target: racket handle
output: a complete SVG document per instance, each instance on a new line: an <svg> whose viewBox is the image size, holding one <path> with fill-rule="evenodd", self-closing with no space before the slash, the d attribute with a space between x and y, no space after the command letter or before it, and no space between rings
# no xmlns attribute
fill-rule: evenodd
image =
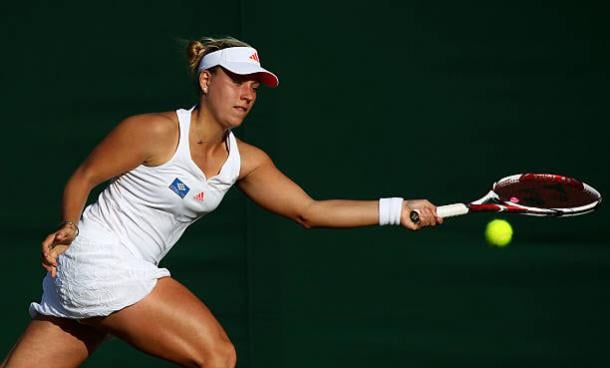
<svg viewBox="0 0 610 368"><path fill-rule="evenodd" d="M458 216L467 214L469 212L469 208L465 204L461 203L457 203L453 204L447 205L437 207L436 212L437 216L443 218ZM419 214L417 210L412 210L410 214L410 218L413 223L419 224L420 220Z"/></svg>
<svg viewBox="0 0 610 368"><path fill-rule="evenodd" d="M469 208L465 204L461 203L456 203L448 205L438 206L436 212L438 217L444 218L458 216L467 214L469 212Z"/></svg>

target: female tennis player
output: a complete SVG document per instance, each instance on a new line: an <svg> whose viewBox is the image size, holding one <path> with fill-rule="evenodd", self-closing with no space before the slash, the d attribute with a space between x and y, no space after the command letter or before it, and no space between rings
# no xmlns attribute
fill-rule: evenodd
<svg viewBox="0 0 610 368"><path fill-rule="evenodd" d="M158 267L159 263L193 221L215 209L231 186L236 182L247 196L266 209L291 219L307 228L320 227L355 227L371 225L399 225L412 230L441 223L435 214L435 206L425 200L404 200L400 198L383 198L375 201L315 200L279 171L265 152L236 138L230 130L240 125L255 103L260 84L277 87L279 78L261 66L257 51L250 46L233 38L205 38L190 43L187 49L191 68L200 90L199 104L192 109L132 116L122 121L93 151L66 183L61 207L63 220L57 231L47 236L42 245L42 264L48 272L43 281L43 294L40 302L31 304L32 321L4 361L1 367L78 367L110 335L117 336L142 351L183 366L206 367L235 367L236 352L226 333L204 303L171 276L167 269ZM82 210L92 188L112 179L95 203ZM410 210L419 211L420 221L417 225L409 219Z"/></svg>

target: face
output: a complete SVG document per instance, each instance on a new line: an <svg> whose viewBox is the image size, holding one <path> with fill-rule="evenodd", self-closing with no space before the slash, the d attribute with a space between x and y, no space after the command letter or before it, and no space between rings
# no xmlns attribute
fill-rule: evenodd
<svg viewBox="0 0 610 368"><path fill-rule="evenodd" d="M227 128L233 128L239 126L252 108L256 100L258 87L259 89L260 84L255 75L238 75L230 72L218 66L214 71L203 71L200 75L200 86L204 93L204 100L202 101L215 119L223 126Z"/></svg>

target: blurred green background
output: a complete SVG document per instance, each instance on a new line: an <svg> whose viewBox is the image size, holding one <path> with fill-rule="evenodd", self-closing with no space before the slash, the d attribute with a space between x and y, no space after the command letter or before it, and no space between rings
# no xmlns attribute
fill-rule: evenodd
<svg viewBox="0 0 610 368"><path fill-rule="evenodd" d="M5 290L0 300L0 356L5 354L28 323L27 303L39 299L43 272L39 265L39 242L58 222L58 204L65 180L92 148L118 121L133 114L192 106L197 100L186 70L182 41L206 35L233 35L258 47L263 65L280 75L280 89L262 89L255 110L236 134L268 152L280 168L316 198L370 199L398 195L442 204L478 198L499 177L525 171L556 172L580 178L606 194L610 185L607 162L610 89L610 3L603 1L311 1L300 3L273 1L78 2L72 1L3 2L0 6L5 141L2 150L4 204L1 209ZM237 189L232 191L217 212L192 227L163 263L210 306L237 346L240 367L607 367L610 363L608 351L610 258L608 213L604 205L593 215L568 219L507 218L516 229L512 245L504 249L492 249L484 243L483 228L495 216L477 215L449 220L440 228L413 233L396 228L370 228L343 230L306 230L253 206ZM166 367L170 364L144 355L115 339L102 347L84 366Z"/></svg>

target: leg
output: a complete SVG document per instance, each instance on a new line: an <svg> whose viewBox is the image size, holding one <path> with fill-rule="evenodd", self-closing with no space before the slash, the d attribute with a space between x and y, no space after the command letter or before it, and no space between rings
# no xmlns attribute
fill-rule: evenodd
<svg viewBox="0 0 610 368"><path fill-rule="evenodd" d="M224 368L233 368L236 363L236 354L233 346L223 329L205 305L183 285L168 276L159 280L151 293L139 302L105 317L87 319L82 322L107 331L145 352L187 367Z"/></svg>
<svg viewBox="0 0 610 368"><path fill-rule="evenodd" d="M0 366L4 368L33 367L77 367L98 347L105 337L105 333L99 331L89 326L83 325L74 320L43 316L38 316L33 320Z"/></svg>

